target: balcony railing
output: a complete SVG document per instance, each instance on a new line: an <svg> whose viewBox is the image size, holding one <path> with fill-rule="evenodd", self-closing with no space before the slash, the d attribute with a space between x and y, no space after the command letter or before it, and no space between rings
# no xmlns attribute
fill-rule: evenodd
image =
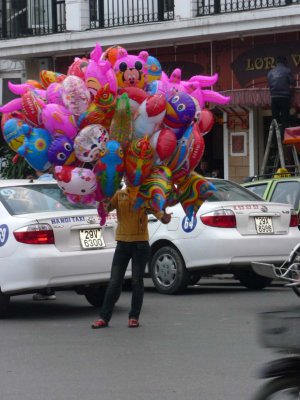
<svg viewBox="0 0 300 400"><path fill-rule="evenodd" d="M45 35L63 32L66 30L65 7L65 0L2 0L0 7L1 15L1 20L0 39L10 39L31 36L36 36Z"/></svg>
<svg viewBox="0 0 300 400"><path fill-rule="evenodd" d="M290 5L295 4L300 4L300 0L197 0L197 16L211 15L228 13L246 11L269 8L281 7Z"/></svg>
<svg viewBox="0 0 300 400"><path fill-rule="evenodd" d="M90 29L107 28L128 25L132 25L163 21L172 20L174 19L174 0L94 0L90 0Z"/></svg>

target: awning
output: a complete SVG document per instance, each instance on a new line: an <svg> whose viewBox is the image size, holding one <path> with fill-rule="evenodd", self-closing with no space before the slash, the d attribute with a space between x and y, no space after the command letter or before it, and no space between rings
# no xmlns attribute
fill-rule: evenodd
<svg viewBox="0 0 300 400"><path fill-rule="evenodd" d="M270 93L268 88L250 88L248 89L239 89L233 90L221 91L220 94L231 97L231 102L226 106L231 107L235 106L246 107L266 107L271 108L271 100ZM300 109L300 88L294 89L294 94L292 98L292 102L291 106Z"/></svg>

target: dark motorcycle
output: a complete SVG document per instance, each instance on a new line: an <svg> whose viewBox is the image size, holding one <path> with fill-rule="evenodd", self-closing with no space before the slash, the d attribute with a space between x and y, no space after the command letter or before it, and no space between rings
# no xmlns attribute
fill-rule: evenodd
<svg viewBox="0 0 300 400"><path fill-rule="evenodd" d="M264 346L273 348L282 353L288 354L285 357L266 363L259 372L259 378L268 379L259 389L252 400L282 400L287 399L300 400L300 309L283 311L264 313L260 314L260 325L261 341Z"/></svg>
<svg viewBox="0 0 300 400"><path fill-rule="evenodd" d="M263 346L275 349L286 356L267 363L259 370L259 378L268 379L260 388L253 398L253 400L289 399L300 400L300 309L298 309L261 313L259 317L259 321L260 325L259 330L261 341ZM276 265L264 263L253 263L253 269L260 275L278 279L285 281L287 286L291 287L296 295L300 298L300 243L294 247L286 260L280 266Z"/></svg>

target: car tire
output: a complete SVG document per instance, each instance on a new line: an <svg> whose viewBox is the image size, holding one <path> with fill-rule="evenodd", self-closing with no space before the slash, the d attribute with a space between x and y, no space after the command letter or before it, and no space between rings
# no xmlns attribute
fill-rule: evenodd
<svg viewBox="0 0 300 400"><path fill-rule="evenodd" d="M270 285L272 281L272 278L265 277L260 275L256 273L251 269L247 269L243 270L235 271L234 275L236 279L240 281L241 284L250 290L261 290Z"/></svg>
<svg viewBox="0 0 300 400"><path fill-rule="evenodd" d="M94 286L86 289L84 294L87 300L92 306L97 307L101 307L104 299L106 288L106 286L98 286L94 287Z"/></svg>
<svg viewBox="0 0 300 400"><path fill-rule="evenodd" d="M186 269L185 264L179 252L175 248L168 246L164 246L157 250L154 254L150 262L150 271L151 277L155 287L159 293L166 294L175 294L180 292L184 290L188 284L189 280L189 275Z"/></svg>
<svg viewBox="0 0 300 400"><path fill-rule="evenodd" d="M195 272L190 272L189 274L189 278L188 285L196 285L201 278L201 272L197 271L193 271Z"/></svg>
<svg viewBox="0 0 300 400"><path fill-rule="evenodd" d="M3 294L0 290L0 318L6 317L8 313L8 309L10 300L10 296Z"/></svg>

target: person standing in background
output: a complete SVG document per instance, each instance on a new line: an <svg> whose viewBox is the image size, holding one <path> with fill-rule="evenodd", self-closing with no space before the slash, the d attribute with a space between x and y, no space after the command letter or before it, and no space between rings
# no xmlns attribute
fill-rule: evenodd
<svg viewBox="0 0 300 400"><path fill-rule="evenodd" d="M278 56L276 60L276 66L268 72L267 79L270 90L271 100L272 118L276 120L278 124L280 129L281 137L283 139L285 129L290 126L290 115L289 117L292 93L292 89L296 86L296 81L290 69L287 64L287 59L283 56Z"/></svg>

